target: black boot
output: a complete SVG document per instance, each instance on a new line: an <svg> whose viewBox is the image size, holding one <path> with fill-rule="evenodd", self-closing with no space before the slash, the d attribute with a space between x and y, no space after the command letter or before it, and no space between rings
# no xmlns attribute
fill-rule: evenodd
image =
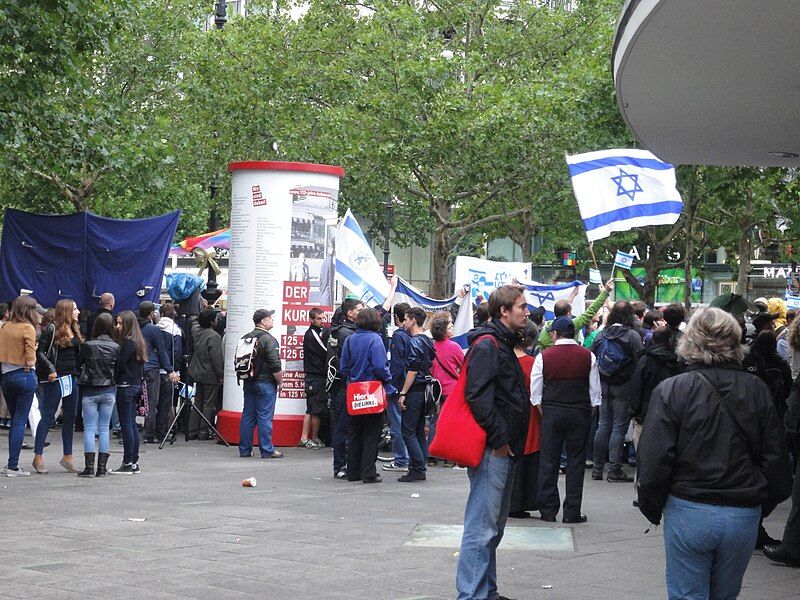
<svg viewBox="0 0 800 600"><path fill-rule="evenodd" d="M101 452L98 455L98 462L97 466L96 477L101 477L106 475L107 471L107 464L110 454Z"/></svg>
<svg viewBox="0 0 800 600"><path fill-rule="evenodd" d="M88 453L84 452L85 462L85 469L77 474L78 477L94 477L94 473L95 453Z"/></svg>

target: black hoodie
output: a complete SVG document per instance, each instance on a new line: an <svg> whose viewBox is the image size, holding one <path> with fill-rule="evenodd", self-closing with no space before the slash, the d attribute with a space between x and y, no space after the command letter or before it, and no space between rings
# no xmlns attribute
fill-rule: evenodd
<svg viewBox="0 0 800 600"><path fill-rule="evenodd" d="M515 456L522 456L527 431L530 409L529 391L525 389L524 375L519 362L514 353L514 347L517 336L502 324L499 319L492 319L484 326L476 329L469 333L470 348L467 359L466 399L477 422L487 432L487 445L494 450L508 444Z"/></svg>
<svg viewBox="0 0 800 600"><path fill-rule="evenodd" d="M658 384L668 378L683 372L684 366L679 360L675 351L662 344L658 344L649 347L640 353L633 376L630 381L631 395L630 415L640 424L644 422L652 392Z"/></svg>

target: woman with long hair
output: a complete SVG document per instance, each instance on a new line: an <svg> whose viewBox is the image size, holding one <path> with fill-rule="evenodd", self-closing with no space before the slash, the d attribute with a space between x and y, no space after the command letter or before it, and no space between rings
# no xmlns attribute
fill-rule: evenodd
<svg viewBox="0 0 800 600"><path fill-rule="evenodd" d="M120 347L120 355L116 371L117 377L116 404L120 421L124 449L122 464L115 469L110 470L110 474L138 474L140 470L138 465L139 437L136 423L137 407L137 400L141 392L141 384L143 377L143 367L148 357L147 348L136 315L131 311L124 311L116 317L116 339Z"/></svg>
<svg viewBox="0 0 800 600"><path fill-rule="evenodd" d="M76 472L72 455L72 448L78 400L77 371L77 362L83 340L78 323L79 310L74 300L62 299L56 304L54 322L42 331L37 350L37 373L40 383L41 419L36 429L33 465L36 472L42 474L48 473L43 460L43 453L48 432L53 424L58 406L61 401L63 414L62 431L63 456L59 464L69 472ZM68 378L71 383L66 391L58 380L63 377ZM62 396L65 391L70 393Z"/></svg>
<svg viewBox="0 0 800 600"><path fill-rule="evenodd" d="M84 426L84 446L85 468L77 475L80 477L105 476L109 455L109 426L112 412L116 397L116 370L120 354L120 347L113 339L115 332L114 321L110 314L104 313L97 316L94 322L90 340L83 344L79 356L78 365L80 374L78 380L81 389L82 411ZM99 453L97 459L97 471L94 473L95 455L95 435L99 436Z"/></svg>
<svg viewBox="0 0 800 600"><path fill-rule="evenodd" d="M742 370L741 363L745 354L739 325L731 315L716 307L695 311L678 344L677 353L688 365L685 373L667 379L656 387L651 396L637 454L639 509L651 523L658 524L664 518L663 535L666 559L666 583L669 598L736 598L756 542L761 517L790 495L792 484L791 466L786 447L784 429L766 383Z"/></svg>
<svg viewBox="0 0 800 600"><path fill-rule="evenodd" d="M35 369L36 361L36 329L40 321L40 316L36 310L36 302L31 296L20 296L14 302L11 308L10 317L0 330L0 368L2 372L2 380L0 384L11 418L11 425L9 435L9 455L6 467L1 470L8 477L30 476L30 473L18 467L18 463L23 441L26 421L31 408L37 384Z"/></svg>

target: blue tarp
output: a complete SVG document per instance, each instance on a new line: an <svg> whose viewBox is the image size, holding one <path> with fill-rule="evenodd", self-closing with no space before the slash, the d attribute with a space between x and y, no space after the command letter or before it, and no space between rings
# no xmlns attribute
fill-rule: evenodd
<svg viewBox="0 0 800 600"><path fill-rule="evenodd" d="M73 299L81 309L96 310L99 294L112 292L116 299L115 311L137 308L143 300L158 301L165 266L181 213L177 211L157 217L132 220L111 219L86 212L64 215L40 215L8 208L5 212L3 232L0 242L0 301L8 301L18 296L21 289L28 289L43 306L52 307L62 298Z"/></svg>

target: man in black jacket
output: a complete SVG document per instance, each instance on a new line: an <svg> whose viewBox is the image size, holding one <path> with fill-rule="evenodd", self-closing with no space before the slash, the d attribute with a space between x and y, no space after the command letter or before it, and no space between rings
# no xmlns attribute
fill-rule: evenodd
<svg viewBox="0 0 800 600"><path fill-rule="evenodd" d="M488 308L491 319L486 325L470 333L471 346L467 364L466 399L478 424L486 431L486 449L479 467L469 468L470 491L465 510L463 535L459 557L456 582L459 600L497 598L496 549L502 538L509 509L517 458L523 453L530 411L529 392L525 388L524 375L513 349L518 333L525 325L529 314L523 287L505 284L493 292L489 300Z"/></svg>
<svg viewBox="0 0 800 600"><path fill-rule="evenodd" d="M331 412L334 476L339 479L346 480L347 474L346 470L349 421L349 416L346 406L346 384L340 380L337 389L331 391L332 395ZM356 331L355 321L363 306L361 301L353 299L345 299L341 306L342 322L332 327L330 336L328 340L328 354L338 374L340 371L341 350L346 339Z"/></svg>
<svg viewBox="0 0 800 600"><path fill-rule="evenodd" d="M306 409L299 447L313 449L324 448L322 442L318 439L321 420L321 416L327 411L327 394L325 390L327 348L323 338L323 331L324 311L316 306L309 311L310 324L304 335L303 342L303 356L304 382L306 398Z"/></svg>

